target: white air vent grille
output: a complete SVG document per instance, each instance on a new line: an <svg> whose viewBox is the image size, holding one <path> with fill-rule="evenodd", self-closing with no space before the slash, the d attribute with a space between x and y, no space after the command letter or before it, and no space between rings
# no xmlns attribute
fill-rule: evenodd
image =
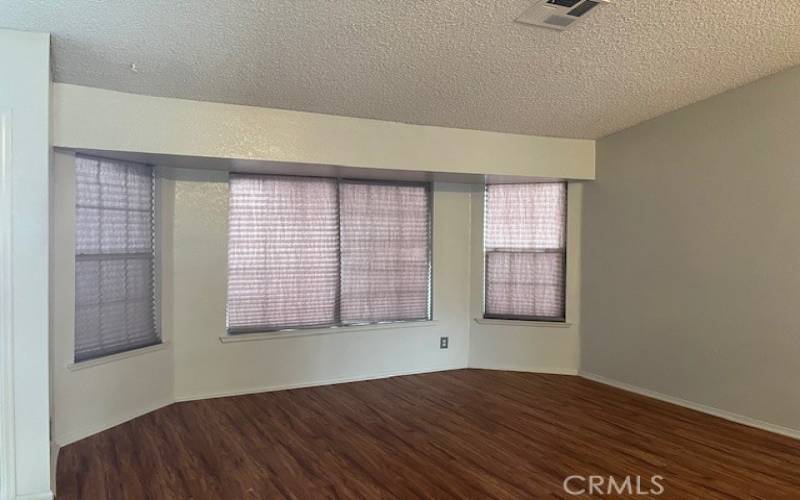
<svg viewBox="0 0 800 500"><path fill-rule="evenodd" d="M585 18L598 7L610 2L610 0L537 0L533 5L519 16L515 21L520 23L543 27L562 31L573 26Z"/></svg>

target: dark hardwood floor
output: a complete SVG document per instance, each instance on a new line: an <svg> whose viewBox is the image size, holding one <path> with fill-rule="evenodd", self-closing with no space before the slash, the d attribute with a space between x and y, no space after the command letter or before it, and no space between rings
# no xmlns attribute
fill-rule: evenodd
<svg viewBox="0 0 800 500"><path fill-rule="evenodd" d="M642 476L645 490L653 474L663 476L664 493L658 498L800 498L800 442L575 377L480 370L463 370L175 404L63 448L58 459L58 499L106 499L391 498L493 498L570 497L561 486L569 475L614 477L619 484L627 476ZM574 479L573 489L586 485Z"/></svg>

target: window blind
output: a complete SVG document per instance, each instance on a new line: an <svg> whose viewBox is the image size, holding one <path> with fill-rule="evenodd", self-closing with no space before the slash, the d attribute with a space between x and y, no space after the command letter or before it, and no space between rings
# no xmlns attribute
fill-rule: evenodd
<svg viewBox="0 0 800 500"><path fill-rule="evenodd" d="M335 179L294 177L230 175L229 198L228 299L228 326L231 333L331 324L336 323L339 265L338 191Z"/></svg>
<svg viewBox="0 0 800 500"><path fill-rule="evenodd" d="M566 214L567 188L565 183L536 183L532 184L498 184L486 186L484 237L485 261L485 317L490 318L522 319L560 321L565 320Z"/></svg>
<svg viewBox="0 0 800 500"><path fill-rule="evenodd" d="M429 194L427 185L396 184L285 176L231 175L229 204L228 295L228 331L232 334L308 327L425 319L430 317L430 229Z"/></svg>
<svg viewBox="0 0 800 500"><path fill-rule="evenodd" d="M81 361L155 344L161 341L156 327L154 273L154 181L152 169L145 165L79 156L76 160L76 261L75 266L76 304L75 327L75 362Z"/></svg>
<svg viewBox="0 0 800 500"><path fill-rule="evenodd" d="M430 246L429 193L426 185L400 185L347 181L340 184L341 221L341 320L347 323L367 323L384 321L429 319Z"/></svg>

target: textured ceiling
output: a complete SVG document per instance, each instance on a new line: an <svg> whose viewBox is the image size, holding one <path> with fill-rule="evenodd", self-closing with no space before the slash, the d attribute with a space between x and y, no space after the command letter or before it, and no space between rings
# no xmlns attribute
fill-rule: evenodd
<svg viewBox="0 0 800 500"><path fill-rule="evenodd" d="M552 136L595 138L800 63L800 0L728 0L724 2L695 0L614 0L570 31L561 33L514 23L513 19L533 2L524 0L485 1L337 0L333 1L267 0L122 1L56 0L40 1L0 0L0 27L51 32L53 37L54 80L143 94L282 108L413 123Z"/></svg>

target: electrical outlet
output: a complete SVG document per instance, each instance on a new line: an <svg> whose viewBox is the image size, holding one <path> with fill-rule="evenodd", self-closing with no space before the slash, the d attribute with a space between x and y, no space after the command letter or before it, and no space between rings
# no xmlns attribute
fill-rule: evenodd
<svg viewBox="0 0 800 500"><path fill-rule="evenodd" d="M447 349L448 347L448 337L440 337L440 349Z"/></svg>

